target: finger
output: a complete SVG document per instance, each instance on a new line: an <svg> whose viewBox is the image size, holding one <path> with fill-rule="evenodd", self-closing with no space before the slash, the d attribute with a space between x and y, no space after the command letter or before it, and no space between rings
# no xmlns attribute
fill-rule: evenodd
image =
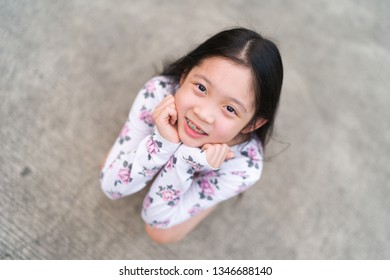
<svg viewBox="0 0 390 280"><path fill-rule="evenodd" d="M167 123L170 122L170 118L173 117L174 121L175 122L177 118L177 112L173 105L169 105L167 106L163 106L159 108L156 109L153 114L155 120L158 119L163 120Z"/></svg>
<svg viewBox="0 0 390 280"><path fill-rule="evenodd" d="M174 99L172 95L169 95L167 96L159 103L155 109L155 111L159 111L163 110L167 107L172 104L174 104Z"/></svg>
<svg viewBox="0 0 390 280"><path fill-rule="evenodd" d="M223 146L224 145L216 144L213 146L213 150L212 157L211 155L212 160L216 166L220 166L220 164L224 161L226 154L225 150Z"/></svg>
<svg viewBox="0 0 390 280"><path fill-rule="evenodd" d="M174 104L175 101L173 96L172 95L168 95L168 96L164 98L161 102L161 104L164 108L164 106L169 106L170 104Z"/></svg>
<svg viewBox="0 0 390 280"><path fill-rule="evenodd" d="M208 149L213 145L206 143L208 144L205 144L202 146L202 150L206 151Z"/></svg>
<svg viewBox="0 0 390 280"><path fill-rule="evenodd" d="M222 144L219 153L221 162L222 162L229 159L234 158L234 154L233 152L228 145L224 144Z"/></svg>
<svg viewBox="0 0 390 280"><path fill-rule="evenodd" d="M176 123L177 119L177 112L175 108L171 108L170 116L170 120L169 121L171 125L174 125Z"/></svg>
<svg viewBox="0 0 390 280"><path fill-rule="evenodd" d="M220 150L218 154L219 155L218 159L220 163L224 162L225 161L230 150L228 146L226 145L221 145Z"/></svg>
<svg viewBox="0 0 390 280"><path fill-rule="evenodd" d="M226 156L226 159L224 160L228 160L234 158L235 156L234 152L230 150Z"/></svg>

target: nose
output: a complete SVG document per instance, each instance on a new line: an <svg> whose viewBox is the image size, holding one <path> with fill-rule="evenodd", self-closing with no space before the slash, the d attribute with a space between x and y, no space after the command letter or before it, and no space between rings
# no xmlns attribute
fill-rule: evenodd
<svg viewBox="0 0 390 280"><path fill-rule="evenodd" d="M209 124L213 124L215 120L213 116L212 115L211 111L206 108L208 107L201 108L197 106L195 106L193 110L193 111L198 118L202 121L203 121Z"/></svg>

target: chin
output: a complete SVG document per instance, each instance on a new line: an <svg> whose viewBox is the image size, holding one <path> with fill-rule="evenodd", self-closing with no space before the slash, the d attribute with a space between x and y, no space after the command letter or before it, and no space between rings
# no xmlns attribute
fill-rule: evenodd
<svg viewBox="0 0 390 280"><path fill-rule="evenodd" d="M181 141L184 145L188 147L200 148L205 144L201 143L197 142L198 141L193 141L192 139L192 142L190 138L190 140L184 139L181 140Z"/></svg>
<svg viewBox="0 0 390 280"><path fill-rule="evenodd" d="M205 142L200 140L201 139L194 139L188 136L185 131L183 131L179 130L178 132L180 140L185 146L190 147L195 147L200 148L206 143L202 143Z"/></svg>
<svg viewBox="0 0 390 280"><path fill-rule="evenodd" d="M190 147L197 147L199 148L203 146L205 144L200 141L195 140L197 139L192 139L190 138L186 135L181 135L179 132L179 136L180 140L185 146Z"/></svg>

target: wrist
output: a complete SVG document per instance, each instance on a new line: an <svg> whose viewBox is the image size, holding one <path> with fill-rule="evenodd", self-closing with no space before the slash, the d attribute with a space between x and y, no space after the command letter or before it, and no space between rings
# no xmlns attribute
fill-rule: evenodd
<svg viewBox="0 0 390 280"><path fill-rule="evenodd" d="M178 150L178 157L188 165L195 171L199 171L203 169L208 169L216 170L219 168L215 168L210 165L208 161L207 162L206 152L200 148L194 147L189 147L183 144L182 144Z"/></svg>
<svg viewBox="0 0 390 280"><path fill-rule="evenodd" d="M177 143L172 142L166 139L161 134L157 128L158 127L155 127L152 136L152 140L162 147L164 151L172 153L174 153L181 144L181 142Z"/></svg>
<svg viewBox="0 0 390 280"><path fill-rule="evenodd" d="M181 142L178 136L177 137L177 133L170 133L168 130L162 129L159 130L157 125L155 125L155 130L158 132L159 136L167 142L171 143L172 144L180 144Z"/></svg>

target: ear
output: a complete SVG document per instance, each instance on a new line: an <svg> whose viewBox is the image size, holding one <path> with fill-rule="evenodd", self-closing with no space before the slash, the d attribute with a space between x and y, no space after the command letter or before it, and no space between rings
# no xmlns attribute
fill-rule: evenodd
<svg viewBox="0 0 390 280"><path fill-rule="evenodd" d="M259 128L265 124L269 120L262 118L257 118L256 122L253 124L249 124L240 132L246 134L258 129Z"/></svg>

